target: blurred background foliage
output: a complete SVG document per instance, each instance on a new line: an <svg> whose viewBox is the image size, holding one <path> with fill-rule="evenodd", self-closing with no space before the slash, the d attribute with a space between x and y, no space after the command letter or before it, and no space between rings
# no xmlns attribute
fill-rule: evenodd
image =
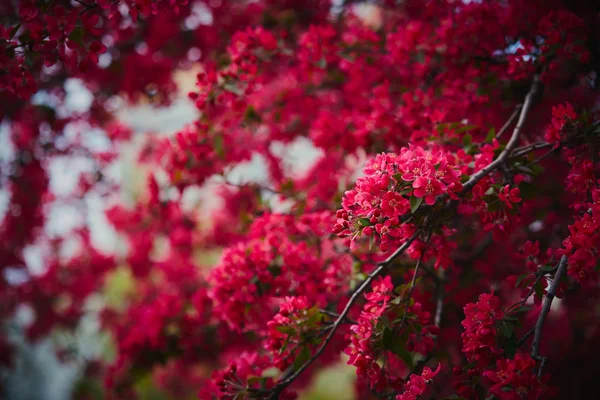
<svg viewBox="0 0 600 400"><path fill-rule="evenodd" d="M27 343L22 333L23 329L34 317L28 309L21 309L12 323L3 329L10 341L16 344L16 360L11 369L0 369L0 387L4 390L0 398L10 400L68 400L76 394L92 400L105 399L101 380L90 378L85 368L94 368L88 360L100 360L110 363L116 359L115 347L109 334L101 330L98 312L105 307L119 311L126 309L128 299L135 298L136 293L135 280L129 268L122 266L107 274L102 292L89 298L86 305L87 312L75 332L55 331L53 335L37 343ZM197 118L197 110L185 95L195 86L197 69L177 71L175 77L179 87L179 97L168 107L156 108L150 103L123 104L117 117L139 134L123 147L114 173L121 186L120 201L131 206L144 194L147 172L136 160L144 139L144 134L167 135L172 134ZM299 400L355 400L354 388L355 369L342 362L323 370L300 395ZM91 216L87 222L94 243L98 248L113 252L124 251L123 244L118 235L104 219L103 212L105 204L100 204L89 210ZM139 375L134 386L137 400L171 400L153 382L152 370ZM245 165L239 166L229 176L235 181L253 180L260 181L266 177L265 166L255 159ZM303 143L294 143L292 149L287 149L288 160L291 165L301 169L316 153L316 149ZM70 97L67 102L73 109L86 108L93 95L77 80L69 82ZM77 172L77 161L72 161L56 171L54 178L59 190L68 191L69 175ZM65 207L54 211L54 217L49 227L59 232L69 224L70 210ZM203 250L195 253L196 265L210 266L216 264L220 256L220 251L207 252ZM210 207L211 197L209 192L198 193L189 200L191 207L199 207L201 201L202 211Z"/></svg>

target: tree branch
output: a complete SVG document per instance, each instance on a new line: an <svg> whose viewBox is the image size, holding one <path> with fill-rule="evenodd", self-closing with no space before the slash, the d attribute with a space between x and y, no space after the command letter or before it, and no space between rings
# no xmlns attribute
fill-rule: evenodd
<svg viewBox="0 0 600 400"><path fill-rule="evenodd" d="M415 287L419 271L426 249L423 249L416 264L408 294L405 300L404 299L405 305L403 316L401 321L398 327L402 327L406 319L408 313L408 309L410 302L411 297ZM431 230L428 234L426 241L426 244L428 244L431 237Z"/></svg>
<svg viewBox="0 0 600 400"><path fill-rule="evenodd" d="M517 144L524 125L537 95L541 89L541 84L540 75L536 74L533 79L530 89L526 97L513 133L505 148L498 157L498 158L476 173L463 185L463 193L469 190L485 177L502 165L510 154Z"/></svg>
<svg viewBox="0 0 600 400"><path fill-rule="evenodd" d="M351 296L345 307L331 327L328 334L313 356L299 368L288 376L283 379L273 387L268 389L246 389L251 392L269 394L269 399L276 400L284 390L322 354L340 326L344 321L351 308L359 297L369 286L374 279L413 243L422 232L420 229L415 234L399 247L387 258L378 264L377 268L373 271L368 276ZM498 158L476 173L464 184L461 194L465 194L477 184L481 180L503 164L517 144L527 117L532 107L535 98L541 88L540 74L536 74L533 79L530 90L525 99L519 118L512 135L505 148L498 157ZM415 216L413 212L409 217ZM441 320L441 310L439 318ZM426 207L419 207L423 209Z"/></svg>
<svg viewBox="0 0 600 400"><path fill-rule="evenodd" d="M539 356L539 348L541 340L542 331L545 320L550 311L552 303L561 280L565 274L567 269L568 261L567 255L563 255L559 263L557 271L545 297L541 312L535 325L534 336L531 353L532 358L542 361L538 370L538 377L541 377L542 371L547 358Z"/></svg>
<svg viewBox="0 0 600 400"><path fill-rule="evenodd" d="M441 325L441 323L444 307L443 301L445 294L444 288L445 280L445 273L443 269L440 269L440 274L439 278L436 282L436 310L434 320L434 324L438 329Z"/></svg>
<svg viewBox="0 0 600 400"><path fill-rule="evenodd" d="M415 241L422 232L418 231L400 246L386 259L378 264L377 268L369 274L369 275L352 295L345 307L333 324L328 334L313 356L305 363L293 373L278 383L273 388L260 390L252 389L248 389L253 392L272 393L268 398L276 400L283 391L288 386L304 371L321 355L339 327L344 321L350 310L356 301L369 286L374 279Z"/></svg>
<svg viewBox="0 0 600 400"><path fill-rule="evenodd" d="M514 120L519 114L519 112L523 106L523 104L519 104L515 109L509 118L501 128L496 135L495 138L498 139L502 136L505 131L507 131L510 126Z"/></svg>

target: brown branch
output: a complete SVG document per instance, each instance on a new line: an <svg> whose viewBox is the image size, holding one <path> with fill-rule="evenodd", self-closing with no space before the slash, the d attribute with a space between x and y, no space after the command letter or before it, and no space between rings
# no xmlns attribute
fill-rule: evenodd
<svg viewBox="0 0 600 400"><path fill-rule="evenodd" d="M445 273L443 269L440 269L440 275L436 281L436 310L434 320L434 324L438 329L441 325L441 323L444 307L443 301L445 294L444 288L445 278Z"/></svg>
<svg viewBox="0 0 600 400"><path fill-rule="evenodd" d="M515 119L519 114L520 111L523 106L523 104L519 104L515 109L509 118L501 128L496 135L495 138L498 139L502 136L505 131L507 131L510 126Z"/></svg>
<svg viewBox="0 0 600 400"><path fill-rule="evenodd" d="M537 142L532 144L523 146L515 149L514 150L513 154L511 154L511 158L516 158L524 155L536 150L545 148L552 147L554 144L547 142Z"/></svg>
<svg viewBox="0 0 600 400"><path fill-rule="evenodd" d="M543 326L545 322L546 318L550 311L552 303L561 280L565 274L567 269L568 261L567 255L563 255L560 261L554 278L549 288L543 304L542 309L535 325L534 335L531 353L532 358L541 361L538 371L538 377L541 377L543 368L547 360L546 357L539 357L539 350Z"/></svg>
<svg viewBox="0 0 600 400"><path fill-rule="evenodd" d="M523 307L527 301L533 293L535 289L535 287L539 282L543 276L545 276L548 272L546 272L538 271L536 274L536 278L530 289L527 294L521 302L519 307ZM549 272L556 272L556 268L555 268L550 271Z"/></svg>
<svg viewBox="0 0 600 400"><path fill-rule="evenodd" d="M405 305L403 316L401 321L398 328L402 327L406 319L411 298L416 284L416 280L418 276L419 271L426 249L423 249L415 267L411 283L407 297L404 299ZM425 243L428 244L431 237L431 232L429 232Z"/></svg>
<svg viewBox="0 0 600 400"><path fill-rule="evenodd" d="M517 343L516 345L517 347L521 347L527 340L535 331L535 327L533 327L527 332L525 334Z"/></svg>
<svg viewBox="0 0 600 400"><path fill-rule="evenodd" d="M268 389L256 389L252 388L246 389L250 392L257 393L270 394L269 399L276 400L283 391L322 354L340 326L344 321L351 308L362 293L368 288L372 281L400 255L421 235L422 231L418 230L415 234L399 247L387 258L378 264L377 268L373 271L368 276L351 296L345 307L331 327L328 334L313 356L299 368L288 376L283 379L273 387ZM470 190L482 179L497 169L503 164L517 144L522 130L534 100L541 88L540 75L536 74L533 80L530 91L527 95L517 123L512 135L504 150L500 154L497 159L492 162L472 176L463 186L462 195L466 194ZM431 206L419 207L422 209L431 208ZM414 216L414 213L409 216L408 217ZM443 194L442 198L446 198Z"/></svg>
<svg viewBox="0 0 600 400"><path fill-rule="evenodd" d="M480 181L485 177L501 167L509 157L514 157L513 152L522 132L524 124L536 98L541 90L542 85L540 78L540 74L536 74L533 79L531 86L520 113L518 121L511 137L504 149L497 158L485 167L474 174L463 185L463 189L458 196L464 196ZM433 206L421 204L415 211L422 210L429 210ZM400 218L400 222L406 222L407 219L413 217L415 213L410 213ZM436 197L436 202L445 200L449 197L446 193ZM517 155L523 155L535 149L535 147L526 149ZM549 147L554 145L544 142L542 147ZM445 205L448 207L458 202L453 201Z"/></svg>
<svg viewBox="0 0 600 400"><path fill-rule="evenodd" d="M332 339L339 326L343 323L350 310L356 301L369 286L374 279L413 243L422 232L418 231L399 247L387 258L383 261L379 263L377 268L373 271L368 276L350 298L345 307L333 324L328 334L313 356L293 373L278 383L273 388L267 389L247 389L252 392L271 393L269 399L277 399L282 392L288 386L304 371L322 354L326 347Z"/></svg>
<svg viewBox="0 0 600 400"><path fill-rule="evenodd" d="M541 89L541 84L540 75L536 74L533 79L530 89L526 97L513 133L505 148L495 160L473 175L471 177L463 186L463 193L469 190L485 177L502 165L510 154L517 144L528 115L533 105L534 101Z"/></svg>
<svg viewBox="0 0 600 400"><path fill-rule="evenodd" d="M337 319L341 316L338 313L324 309L319 309L319 312L333 318ZM347 317L346 316L345 321L346 323L351 324L357 324L357 322Z"/></svg>

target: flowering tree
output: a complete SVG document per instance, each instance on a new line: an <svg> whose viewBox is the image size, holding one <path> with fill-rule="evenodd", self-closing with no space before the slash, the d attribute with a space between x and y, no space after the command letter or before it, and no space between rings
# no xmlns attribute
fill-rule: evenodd
<svg viewBox="0 0 600 400"><path fill-rule="evenodd" d="M536 399L569 394L573 397L599 395L594 381L600 330L597 248L600 242L599 120L600 35L597 4L587 1L495 0L485 1L421 0L358 2L271 0L14 0L0 4L0 115L10 155L2 158L0 176L7 202L0 227L0 318L7 322L24 304L35 313L26 335L33 341L57 329L74 329L85 313L88 299L105 291L117 274L129 274L133 289L101 310L102 325L115 342L115 360L86 360L86 378L102 379L106 398L134 398L140 376L148 376L169 398L234 399L292 399L325 367L343 361L355 368L358 399ZM172 72L194 64L202 69L191 97L201 116L172 137L145 136L138 161L147 173L146 193L129 206L118 199L119 184L107 172L132 137L132 130L115 119L114 96L168 106L176 89ZM51 205L77 201L85 216L84 199L90 192L105 198L107 219L129 246L125 253L106 254L95 247L85 225L57 238L45 230ZM83 157L92 162L72 193L56 195L49 180L51 163L65 157ZM71 113L65 106L66 81L77 78L95 95L88 111ZM265 161L269 183L230 181L231 169L255 157ZM297 172L279 150L301 141L312 143L320 155ZM185 207L185 196L217 178L217 208ZM31 248L43 249L44 271L33 275L26 263ZM11 343L0 336L2 363L11 364ZM100 136L106 145L99 149L85 138ZM90 390L80 386L74 395L89 399ZM220 252L218 262L198 256Z"/></svg>

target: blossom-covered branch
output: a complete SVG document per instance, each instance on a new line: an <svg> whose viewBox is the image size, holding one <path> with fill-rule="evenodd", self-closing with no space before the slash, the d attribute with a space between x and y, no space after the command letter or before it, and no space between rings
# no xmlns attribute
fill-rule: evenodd
<svg viewBox="0 0 600 400"><path fill-rule="evenodd" d="M600 211L599 23L596 6L588 1L365 1L26 0L0 2L0 146L0 323L18 322L28 341L73 335L91 318L114 345L114 358L100 354L86 359L72 398L198 397L203 400L292 399L313 389L311 382L328 368L346 362L356 374L340 391L364 400L442 398L515 400L598 393L589 369L578 368L598 359ZM0 373L11 369L20 348L0 333ZM161 124L127 124L140 102ZM68 362L70 347L54 340L59 362ZM554 297L562 299L559 309L550 311Z"/></svg>

